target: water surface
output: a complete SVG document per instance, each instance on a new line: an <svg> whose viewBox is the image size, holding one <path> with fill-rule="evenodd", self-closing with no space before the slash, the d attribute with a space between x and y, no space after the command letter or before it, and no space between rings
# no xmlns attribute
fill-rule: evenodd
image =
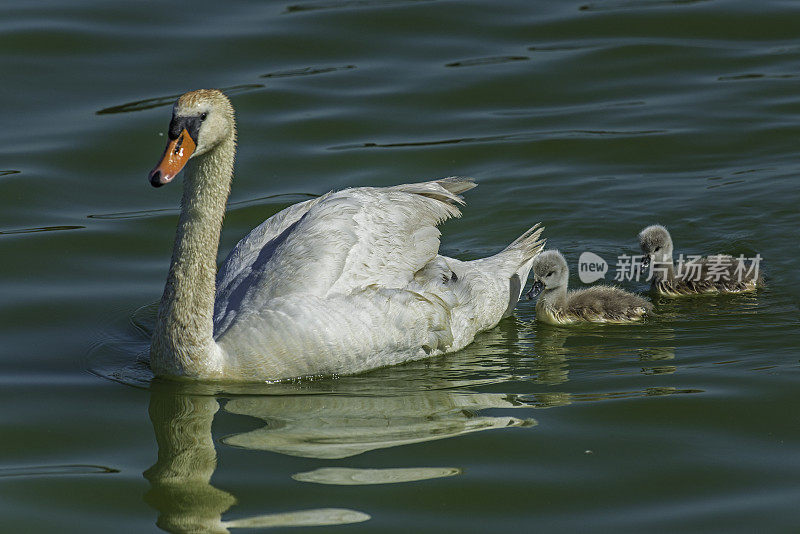
<svg viewBox="0 0 800 534"><path fill-rule="evenodd" d="M0 530L11 532L219 532L294 526L308 531L401 532L593 531L598 532L787 532L796 530L800 445L797 392L800 295L794 270L798 213L799 8L792 2L622 0L568 1L321 0L194 2L190 9L173 4L38 0L0 5L0 98L5 126L0 132L0 415ZM615 264L618 255L635 253L637 232L653 222L670 226L677 252L762 255L769 288L752 295L656 301L657 316L643 325L560 329L533 323L533 302L520 302L516 314L457 354L350 377L270 385L210 387L153 381L141 358L167 271L181 184L154 190L145 177L163 149L171 102L184 91L203 87L225 88L237 109L240 139L235 181L222 239L223 255L253 226L287 206L334 189L357 185L386 185L450 175L473 175L481 186L468 194L463 219L444 224L442 252L466 260L495 253L538 220L544 222L549 246L565 252L578 288L577 257L590 250ZM625 282L626 289L644 291L645 283Z"/></svg>

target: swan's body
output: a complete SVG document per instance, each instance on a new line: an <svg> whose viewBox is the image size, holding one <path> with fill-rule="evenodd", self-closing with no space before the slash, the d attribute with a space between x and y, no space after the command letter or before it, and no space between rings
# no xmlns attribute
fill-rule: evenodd
<svg viewBox="0 0 800 534"><path fill-rule="evenodd" d="M575 291L567 291L569 271L566 261L562 254L554 249L543 253L536 257L533 263L534 285L529 296L540 292L536 306L536 317L538 321L557 325L587 322L612 323L626 323L640 320L652 310L652 304L643 298L613 286L599 285Z"/></svg>
<svg viewBox="0 0 800 534"><path fill-rule="evenodd" d="M459 214L460 194L476 185L471 180L456 178L384 188L351 188L291 206L268 219L237 244L217 272L216 259L223 214L231 183L235 141L233 109L220 91L204 90L184 94L176 103L170 128L170 141L163 161L150 175L155 186L169 182L189 159L174 252L151 346L151 366L157 376L223 380L275 380L312 375L347 374L458 350L469 344L477 333L492 327L513 311L535 256L543 246L538 225L493 257L464 262L439 255L439 223Z"/></svg>
<svg viewBox="0 0 800 534"><path fill-rule="evenodd" d="M664 226L653 225L644 229L639 235L640 247L645 257L643 267L651 267L652 277L651 286L654 292L664 296L675 297L704 294L739 293L755 290L763 285L763 278L752 265L746 266L743 260L727 255L717 255L699 258L693 258L691 262L684 262L676 272L673 260L673 246L670 234Z"/></svg>

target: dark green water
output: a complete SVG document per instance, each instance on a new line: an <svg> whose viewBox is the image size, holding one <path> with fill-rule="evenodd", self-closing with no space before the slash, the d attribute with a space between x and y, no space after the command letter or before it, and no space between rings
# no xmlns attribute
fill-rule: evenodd
<svg viewBox="0 0 800 534"><path fill-rule="evenodd" d="M2 532L237 532L255 526L361 521L342 526L305 526L315 532L795 532L800 495L799 296L796 273L800 154L800 6L795 2L618 0L532 1L321 0L196 2L191 3L22 0L0 3L0 403L0 511ZM152 382L137 358L146 348L153 307L163 287L176 222L180 183L155 191L145 179L162 150L173 96L200 87L228 88L239 116L240 151L221 253L262 220L297 200L351 185L385 185L457 174L475 176L481 187L469 193L463 219L444 225L443 252L466 260L495 252L536 221L544 221L549 245L566 253L577 288L577 256L587 249L609 260L637 251L635 236L647 224L669 225L679 253L761 254L770 286L755 295L656 302L657 317L640 326L561 329L534 324L532 302L521 302L516 314L461 353L354 377L220 390Z"/></svg>

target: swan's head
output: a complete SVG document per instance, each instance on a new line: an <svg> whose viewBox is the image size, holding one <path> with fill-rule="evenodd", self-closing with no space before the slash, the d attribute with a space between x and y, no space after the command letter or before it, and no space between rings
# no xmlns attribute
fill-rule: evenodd
<svg viewBox="0 0 800 534"><path fill-rule="evenodd" d="M175 102L168 132L168 143L161 160L149 174L150 183L155 187L159 187L171 181L183 168L190 159L207 153L224 140L235 135L235 120L233 108L229 100L221 91L215 89L205 90L186 92Z"/></svg>
<svg viewBox="0 0 800 534"><path fill-rule="evenodd" d="M642 268L648 268L651 260L655 263L671 263L673 254L673 246L670 234L666 228L660 225L653 225L647 227L640 232L639 236L639 243L644 257L642 261Z"/></svg>
<svg viewBox="0 0 800 534"><path fill-rule="evenodd" d="M566 288L568 281L569 271L567 263L563 255L558 250L548 250L538 255L534 260L532 267L534 282L532 287L528 295L529 298L533 298L544 290L547 291L561 288L562 287Z"/></svg>

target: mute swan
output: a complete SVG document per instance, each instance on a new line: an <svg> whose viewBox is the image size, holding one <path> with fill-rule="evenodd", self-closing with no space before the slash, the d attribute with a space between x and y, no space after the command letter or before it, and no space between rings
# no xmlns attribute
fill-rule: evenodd
<svg viewBox="0 0 800 534"><path fill-rule="evenodd" d="M541 229L537 224L495 256L464 262L439 255L439 222L461 215L457 205L464 202L459 194L476 186L469 178L455 178L383 188L361 187L334 192L285 208L254 229L235 246L218 271L216 262L221 228L232 177L236 137L234 110L228 98L219 90L199 90L183 94L174 105L166 151L148 177L155 188L168 183L186 166L180 215L172 258L151 344L150 364L155 376L212 380L267 381L314 375L349 374L458 350L471 343L476 333L491 328L514 310L533 260L542 248Z"/></svg>
<svg viewBox="0 0 800 534"><path fill-rule="evenodd" d="M680 262L677 274L673 262L673 244L670 234L666 228L660 225L651 225L642 230L639 236L640 247L645 257L642 262L642 268L646 269L652 264L652 289L661 295L673 297L696 294L711 293L737 293L751 291L763 285L763 279L756 269L752 269L753 264L745 265L744 261L728 255L716 255L704 258L694 257L692 261Z"/></svg>
<svg viewBox="0 0 800 534"><path fill-rule="evenodd" d="M597 285L584 289L567 292L569 269L564 257L558 250L548 250L537 256L533 263L534 284L527 297L532 298L541 292L536 303L536 320L551 324L566 324L578 322L623 323L640 320L648 313L652 311L652 304L643 298L613 286Z"/></svg>

